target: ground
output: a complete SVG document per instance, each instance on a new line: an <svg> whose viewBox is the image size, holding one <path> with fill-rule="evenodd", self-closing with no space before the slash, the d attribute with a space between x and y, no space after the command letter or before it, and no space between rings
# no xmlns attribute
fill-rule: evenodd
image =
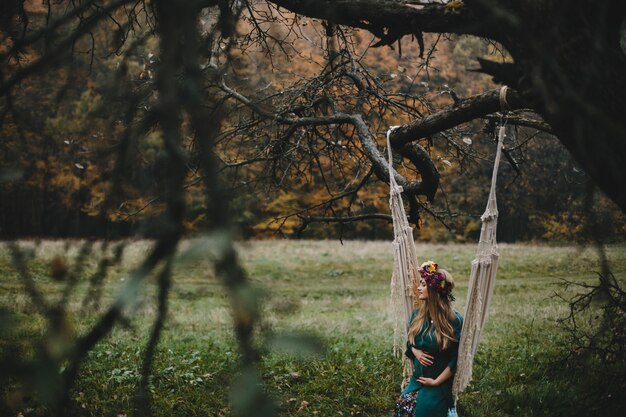
<svg viewBox="0 0 626 417"><path fill-rule="evenodd" d="M389 284L392 261L391 242L285 241L253 241L239 244L240 255L253 285L264 293L262 333L257 341L272 339L277 343L266 343L261 368L264 381L278 404L281 416L297 415L308 416L390 416L401 379L401 364L392 354L392 331L389 310ZM591 248L521 244L503 244L499 246L501 259L490 316L475 363L475 380L458 402L462 416L555 416L575 411L582 386L559 360L567 345L556 320L567 315L567 304L553 295L571 296L576 290L562 287L563 279L592 282L599 270L597 253ZM237 369L237 352L230 328L230 305L222 287L210 272L210 263L203 249L202 239L184 241L174 275L169 316L156 357L152 389L157 416L184 415L230 416L228 387ZM127 312L133 326L117 329L89 355L71 399L74 413L87 416L131 415L133 393L141 363L140 357L154 313L155 284L152 280L137 308ZM20 340L25 356L32 352L32 342L40 335L43 322L22 290L22 286L13 270L6 246L0 246L0 306L17 313L21 324L10 340ZM418 261L433 260L453 273L456 283L456 309L463 312L471 260L477 246L452 244L417 244ZM66 241L43 241L36 247L34 242L22 242L23 247L33 247L36 258L28 265L48 298L58 296L59 285L46 276L53 254L62 252ZM129 243L121 266L115 267L106 282L102 306L111 301L123 283L127 269L139 261L151 243L142 241ZM292 333L317 335L325 347L323 356L311 356L299 351L310 349L288 340L268 336ZM81 332L94 322L96 314L78 314L86 285L86 277L69 306L73 326ZM626 245L612 245L606 250L616 275L623 283L626 278ZM24 411L26 415L41 411L31 403L14 400L15 410L2 410L2 415ZM6 399L11 397L16 385L1 387ZM91 257L86 273L95 269L97 256ZM4 353L8 338L0 342L0 353ZM77 242L73 242L70 252L77 252Z"/></svg>

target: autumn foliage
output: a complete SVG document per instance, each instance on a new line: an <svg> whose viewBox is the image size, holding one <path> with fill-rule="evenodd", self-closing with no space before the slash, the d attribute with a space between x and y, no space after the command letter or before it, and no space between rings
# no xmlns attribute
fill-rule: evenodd
<svg viewBox="0 0 626 417"><path fill-rule="evenodd" d="M20 82L3 101L0 154L2 159L0 229L3 236L121 236L146 232L162 209L161 198L163 140L158 131L142 131L142 120L156 100L153 85L160 54L148 22L127 35L125 46L118 45L119 30L110 19L76 41L71 55L56 57L57 65ZM371 48L376 39L365 31L342 28L329 37L326 23L260 7L245 11L237 27L237 47L231 52L229 69L223 76L227 84L269 112L291 112L300 105L304 116L324 116L356 106L360 92L350 80L332 74L341 65L351 66L369 82L368 89L386 94L387 101L378 100L375 94L364 103L363 111L380 150L386 148L385 133L389 126L403 124L454 103L456 97L465 97L494 87L487 76L465 71L478 56L508 60L495 44L473 37L426 36L426 55L422 58L416 41L407 36L390 47ZM334 125L292 129L267 121L241 103L228 101L215 153L223 164L219 172L227 182L234 215L243 237L317 237L388 238L392 227L384 221L312 223L304 230L303 219L388 213L387 185L375 179L351 125ZM503 163L498 193L501 222L499 230L503 240L584 238L588 232L583 225L590 181L551 135L516 126L516 142L510 144L512 159ZM417 238L427 240L473 241L477 237L488 188L494 149L493 121L478 121L420 141L427 149L441 177L437 198L432 204L423 199ZM197 151L191 131L184 139L188 158L185 229L191 233L202 228L206 220L203 185L197 169ZM595 194L595 206L606 237L624 236L624 216L603 195ZM52 40L43 38L8 63L5 77L44 55ZM47 8L38 2L26 2L31 29L45 25ZM419 180L419 175L408 165L401 167L408 178ZM218 96L225 94L214 84L205 93ZM346 64L343 47L355 61ZM7 40L1 44L2 52L13 47ZM339 198L359 186L358 192Z"/></svg>

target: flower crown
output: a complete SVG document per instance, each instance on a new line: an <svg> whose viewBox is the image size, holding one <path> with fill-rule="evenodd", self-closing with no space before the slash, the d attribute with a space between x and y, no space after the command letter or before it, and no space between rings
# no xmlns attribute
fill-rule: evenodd
<svg viewBox="0 0 626 417"><path fill-rule="evenodd" d="M435 290L442 295L447 297L451 301L455 300L454 296L451 294L452 286L446 281L444 273L438 270L438 265L432 261L427 261L422 264L418 270L421 277L425 282L427 286Z"/></svg>

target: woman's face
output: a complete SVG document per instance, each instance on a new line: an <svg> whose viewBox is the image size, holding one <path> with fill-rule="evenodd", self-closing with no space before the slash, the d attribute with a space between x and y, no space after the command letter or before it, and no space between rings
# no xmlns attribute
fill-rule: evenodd
<svg viewBox="0 0 626 417"><path fill-rule="evenodd" d="M418 299L423 300L429 299L428 298L428 288L425 281L422 279L420 279L418 289L417 287Z"/></svg>

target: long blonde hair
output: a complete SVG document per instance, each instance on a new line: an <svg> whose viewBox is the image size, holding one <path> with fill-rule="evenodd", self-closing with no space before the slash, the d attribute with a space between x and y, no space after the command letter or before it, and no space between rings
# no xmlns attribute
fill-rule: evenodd
<svg viewBox="0 0 626 417"><path fill-rule="evenodd" d="M437 291L427 286L428 294L428 298L421 301L417 295L417 288L414 288L414 307L417 311L417 314L409 326L408 337L412 344L415 337L422 329L425 320L429 320L428 327L426 333L430 332L431 324L434 325L435 334L437 345L440 350L444 350L448 348L452 342L458 342L454 334L454 330L452 324L455 318L455 314L448 296ZM450 273L440 268L438 272L442 272L451 291L454 287L454 281Z"/></svg>

